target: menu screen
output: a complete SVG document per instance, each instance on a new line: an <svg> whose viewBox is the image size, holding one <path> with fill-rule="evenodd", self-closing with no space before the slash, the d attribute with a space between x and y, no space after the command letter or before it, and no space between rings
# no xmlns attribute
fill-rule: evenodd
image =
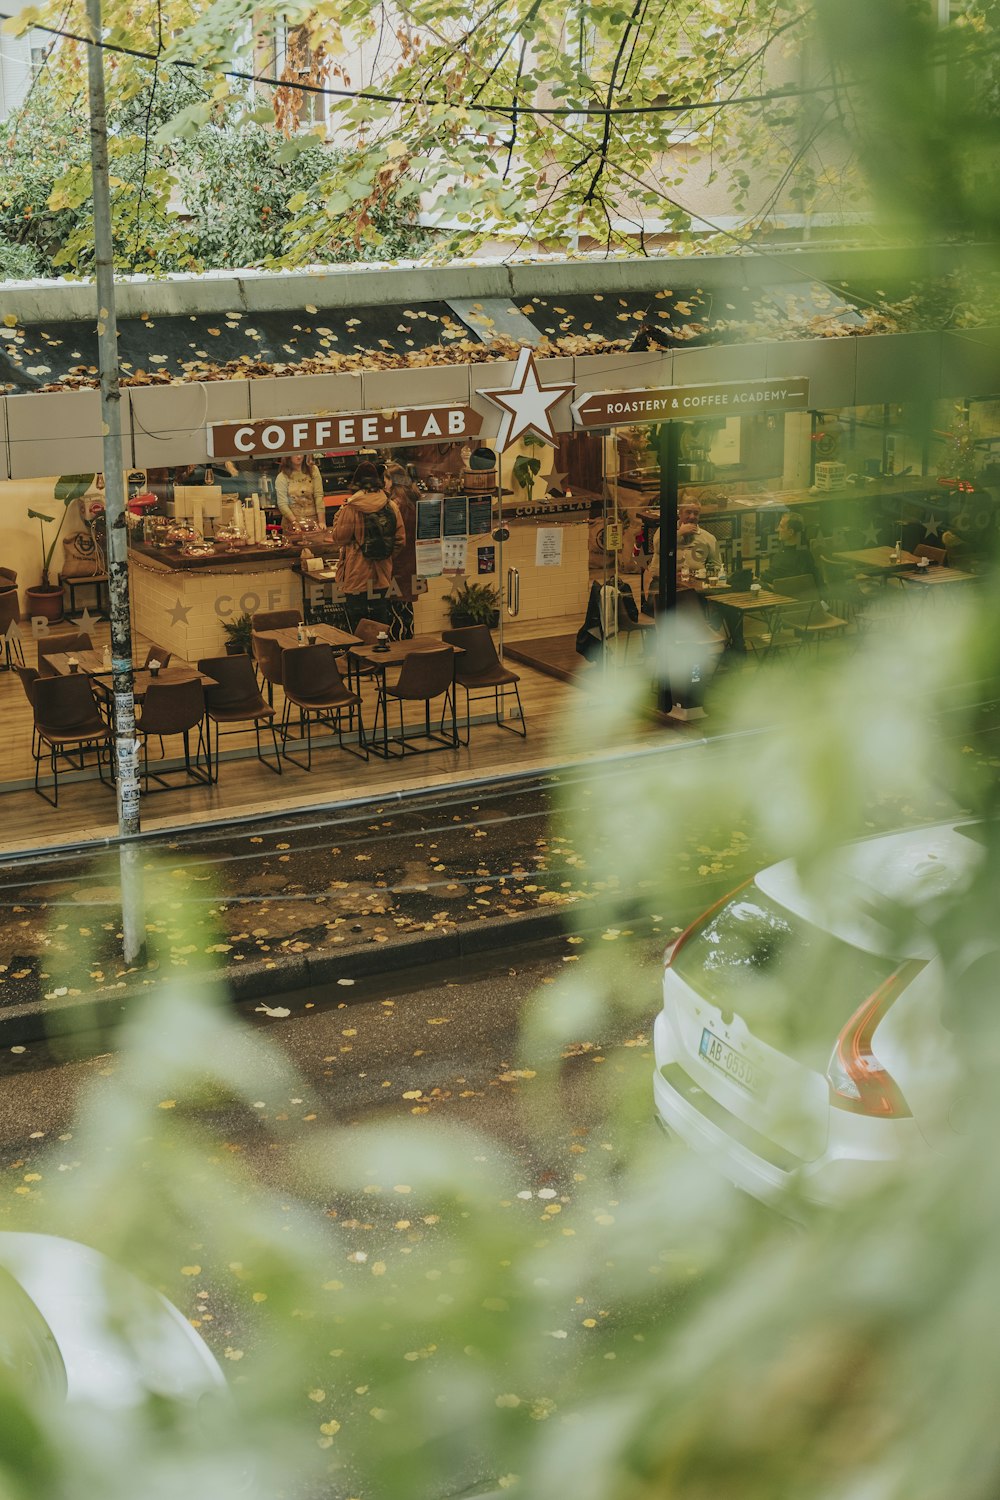
<svg viewBox="0 0 1000 1500"><path fill-rule="evenodd" d="M468 505L465 496L446 497L444 501L444 524L443 533L445 537L453 538L466 536L468 532Z"/></svg>
<svg viewBox="0 0 1000 1500"><path fill-rule="evenodd" d="M469 535L486 535L492 530L492 497L478 497L470 499L468 503L469 517Z"/></svg>
<svg viewBox="0 0 1000 1500"><path fill-rule="evenodd" d="M420 500L417 507L416 539L426 541L436 541L440 539L441 533L441 514L442 502L440 497L433 497Z"/></svg>

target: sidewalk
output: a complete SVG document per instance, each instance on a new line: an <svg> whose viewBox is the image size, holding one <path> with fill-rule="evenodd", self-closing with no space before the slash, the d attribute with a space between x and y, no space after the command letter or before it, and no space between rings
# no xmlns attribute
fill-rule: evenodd
<svg viewBox="0 0 1000 1500"><path fill-rule="evenodd" d="M140 844L138 868L160 883L147 908L148 968L127 970L121 959L118 852L65 852L0 864L0 1046L114 1020L130 996L156 985L169 967L224 978L235 999L269 1002L286 993L543 939L565 930L570 911L575 925L587 926L586 908L596 892L581 857L549 819L557 794L576 800L598 794L601 780L639 766L647 776L669 751L660 750L551 774L422 793L407 800L293 814L152 837Z"/></svg>

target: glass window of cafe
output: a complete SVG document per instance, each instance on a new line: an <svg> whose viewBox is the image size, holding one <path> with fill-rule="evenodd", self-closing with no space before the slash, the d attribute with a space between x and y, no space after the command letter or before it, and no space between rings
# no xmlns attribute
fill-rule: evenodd
<svg viewBox="0 0 1000 1500"><path fill-rule="evenodd" d="M900 542L907 551L920 544L944 548L951 561L980 559L989 551L994 537L996 500L1000 497L1000 400L990 399L916 405L872 405L820 411L772 413L685 423L680 441L679 500L699 506L700 524L716 538L721 565L765 572L771 555L779 549L778 525L788 509L803 517L805 538L818 554ZM646 526L634 545L648 557L658 519L660 473L655 429L644 426L617 430L617 494L626 539L619 561L627 568L635 547L628 544L640 521Z"/></svg>
<svg viewBox="0 0 1000 1500"><path fill-rule="evenodd" d="M467 584L493 589L492 608L504 601L505 640L512 644L576 636L595 585L627 585L638 605L649 594L660 485L656 431L645 425L564 434L555 448L523 444L497 459L474 442L318 453L307 464L271 456L129 475L130 592L138 664L152 642L189 664L223 652L244 618L261 610L294 609L315 620L343 621L336 577L336 519L369 465L382 485L388 468L412 498L406 556L394 575L395 589L371 611L384 610L392 631L435 634L454 623L451 600ZM680 498L700 506L701 525L715 537L723 566L763 571L778 546L778 524L785 511L798 511L817 558L876 544L938 547L955 566L974 569L993 547L1000 482L1000 399L769 413L685 423L681 439ZM85 629L88 611L101 644L107 639L104 498L100 474L7 481L0 486L4 517L0 543L0 600L13 605L27 667L36 666L37 632ZM0 787L31 789L31 711L15 671L0 671L0 699L9 728ZM506 610L508 575L519 574L519 614ZM46 554L51 585L47 600L39 587ZM70 478L77 484L63 512L59 497Z"/></svg>

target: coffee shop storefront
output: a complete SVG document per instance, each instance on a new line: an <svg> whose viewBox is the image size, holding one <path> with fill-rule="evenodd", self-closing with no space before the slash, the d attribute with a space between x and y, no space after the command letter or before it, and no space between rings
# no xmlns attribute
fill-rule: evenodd
<svg viewBox="0 0 1000 1500"><path fill-rule="evenodd" d="M130 494L130 604L134 635L189 664L223 653L239 619L266 610L300 610L306 622L337 622L341 605L329 528L364 462L400 464L417 497L416 570L409 580L415 634L435 637L452 622L451 599L468 584L497 589L499 651L526 678L546 677L545 694L560 692L567 647L586 615L593 588L628 587L640 603L653 534L681 498L697 501L725 568L759 568L774 548L779 517L795 509L822 535L890 541L904 528L935 537L947 530L974 546L994 527L991 480L1000 452L995 335L988 329L961 340L945 333L539 358L533 363L541 396L515 440L501 447L505 403L523 392L521 362L501 360L412 369L205 381L129 387L123 393ZM33 578L32 547L60 476L98 474L102 464L97 395L87 390L6 396L0 464L5 563L20 575L19 633L30 665L38 634L78 628L83 613L100 638L101 587L65 593L62 623L36 617L22 587ZM467 747L398 770L397 786L545 763L566 753L528 724L528 740L515 741L485 712ZM262 790L252 740L235 746L224 805L216 788L192 788L155 806L158 823L259 806ZM273 502L282 458L314 455L323 487L316 529L290 533ZM266 792L268 806L362 796L367 770L351 767L349 787L333 753L309 776L276 778ZM31 720L21 709L23 743L7 756L7 789L29 798ZM980 477L971 489L946 472L965 423ZM90 503L66 512L66 535L86 538L99 505L91 489ZM13 672L0 675L0 693L16 702L21 687ZM378 768L379 789L393 784L392 765ZM110 797L100 826L114 820ZM67 782L67 808L79 793Z"/></svg>

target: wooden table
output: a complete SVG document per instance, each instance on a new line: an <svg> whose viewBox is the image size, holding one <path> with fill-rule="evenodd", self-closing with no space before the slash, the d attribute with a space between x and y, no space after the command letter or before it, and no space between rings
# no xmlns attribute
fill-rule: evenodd
<svg viewBox="0 0 1000 1500"><path fill-rule="evenodd" d="M893 548L884 546L865 549L834 553L834 560L846 562L863 570L875 573L891 573L906 569L915 568L918 562L917 556L904 550L897 557Z"/></svg>
<svg viewBox="0 0 1000 1500"><path fill-rule="evenodd" d="M343 651L353 646L363 645L361 638L328 624L317 623L308 625L306 629L316 637L314 642L298 640L297 628L291 627L255 632L263 637L275 640L282 650L295 648L304 644L328 644L336 651Z"/></svg>
<svg viewBox="0 0 1000 1500"><path fill-rule="evenodd" d="M695 592L701 595L712 595L720 593L728 593L732 587L727 583L721 584L707 577L700 578L691 573L686 580L678 571L677 580L678 591L688 591Z"/></svg>
<svg viewBox="0 0 1000 1500"><path fill-rule="evenodd" d="M759 591L743 590L730 590L725 595L719 594L712 600L719 609L730 647L741 654L745 649L743 617L762 610L773 610L783 606L802 602L790 596L784 595L762 587ZM734 616L726 613L731 609L737 612Z"/></svg>
<svg viewBox="0 0 1000 1500"><path fill-rule="evenodd" d="M366 741L366 748L385 759L396 753L390 749L391 740L388 733L387 704L385 689L386 672L390 667L399 666L411 655L434 650L449 649L453 654L452 699L452 743L441 748L458 748L458 743L454 665L463 648L453 646L438 637L423 635L407 640L388 642L386 649L362 645L352 646L349 650L349 659L366 667L379 678L379 699L382 710L382 732L380 740L377 734L378 708L371 739ZM404 742L399 753L406 753Z"/></svg>
<svg viewBox="0 0 1000 1500"><path fill-rule="evenodd" d="M205 685L212 685L215 680L186 663L161 668L156 679L147 668L133 669L133 696L136 702L142 702L151 681L163 683L176 683L196 680ZM97 688L107 697L112 697L111 677L112 669L104 665L102 654L95 651L82 650L74 653L80 665L80 673L94 680ZM70 676L69 653L53 653L47 658L58 676Z"/></svg>
<svg viewBox="0 0 1000 1500"><path fill-rule="evenodd" d="M980 575L970 573L951 567L939 565L933 565L926 568L916 568L899 573L897 576L906 581L928 586L974 582Z"/></svg>
<svg viewBox="0 0 1000 1500"><path fill-rule="evenodd" d="M759 591L744 590L728 592L725 597L719 596L716 602L725 608L731 607L746 613L765 608L770 608L802 602L790 596L783 595L762 587Z"/></svg>

